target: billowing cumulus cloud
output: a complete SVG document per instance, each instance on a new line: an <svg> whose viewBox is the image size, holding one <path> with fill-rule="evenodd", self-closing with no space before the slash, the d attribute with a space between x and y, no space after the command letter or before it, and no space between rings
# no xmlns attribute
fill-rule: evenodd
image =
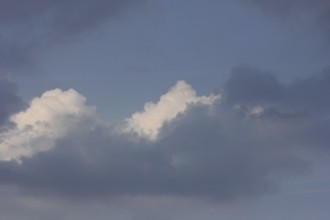
<svg viewBox="0 0 330 220"><path fill-rule="evenodd" d="M22 112L15 114L10 117L10 122L16 125L16 126L0 134L0 160L18 160L23 156L31 156L40 151L46 151L53 147L56 140L65 136L84 118L93 116L94 108L88 107L84 104L85 98L73 90L63 91L56 89L43 93L41 97L35 98L31 101L29 108Z"/></svg>
<svg viewBox="0 0 330 220"><path fill-rule="evenodd" d="M98 119L90 116L92 109L84 104L84 98L72 90L65 92L58 90L48 92L33 101L30 108L14 117L17 129L9 132L19 131L23 133L13 133L23 147L30 146L32 151L25 151L21 154L20 163L4 160L11 159L2 157L0 164L1 185L14 186L26 193L37 195L51 194L82 198L144 195L151 196L159 195L204 198L212 198L222 201L258 195L276 190L279 183L288 176L302 174L309 170L315 154L329 152L329 137L328 133L330 126L329 115L330 107L327 101L330 81L329 72L326 71L318 76L297 80L290 84L282 84L275 77L257 69L248 67L236 68L221 92L221 99L205 101L192 101L210 99L198 97L189 85L181 81L162 97L159 103L152 106L160 111L157 138L152 141L135 135L136 131L128 132L121 132L114 126L98 123ZM35 128L29 128L39 134L25 133L23 127L31 123ZM7 155L17 155L16 150L6 146ZM173 112L161 111L173 107L173 102L180 106ZM2 133L3 142L13 140L7 133ZM137 114L152 115L154 110L146 110ZM42 145L37 139L46 139L46 144ZM77 123L86 119L87 123ZM27 134L33 134L30 139ZM171 97L171 101L164 101Z"/></svg>
<svg viewBox="0 0 330 220"><path fill-rule="evenodd" d="M31 52L41 46L49 46L55 43L70 41L100 27L104 23L110 19L122 15L130 8L140 5L145 0L97 0L93 1L83 0L70 0L66 1L60 0L32 0L28 1L20 0L2 0L0 10L0 24L1 28L0 35L0 71L9 71L15 68L19 68L23 66L30 65L32 61Z"/></svg>
<svg viewBox="0 0 330 220"><path fill-rule="evenodd" d="M157 103L149 102L145 104L143 112L138 112L133 114L130 118L126 119L126 124L123 130L129 132L135 132L139 135L154 140L158 137L159 130L165 123L170 121L177 117L177 115L184 112L188 107L188 105L195 104L207 105L209 106L213 104L220 96L212 95L208 96L204 96L198 97L192 87L184 81L178 81L166 94L162 95Z"/></svg>

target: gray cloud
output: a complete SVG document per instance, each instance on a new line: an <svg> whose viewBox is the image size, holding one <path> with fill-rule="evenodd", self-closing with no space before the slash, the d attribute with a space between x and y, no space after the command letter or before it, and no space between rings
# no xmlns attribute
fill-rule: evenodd
<svg viewBox="0 0 330 220"><path fill-rule="evenodd" d="M329 1L325 0L242 0L240 1L251 3L261 8L265 13L269 15L273 15L277 16L280 20L284 20L286 22L290 20L297 24L301 25L306 25L306 24L320 28L326 35L328 40L330 37L330 24L329 20L330 10L330 5Z"/></svg>
<svg viewBox="0 0 330 220"><path fill-rule="evenodd" d="M263 111L257 114L257 118L271 119L271 122L282 126L278 127L283 131L278 130L273 132L282 133L288 132L286 136L288 137L298 145L304 146L309 145L314 148L318 148L318 146L327 147L330 140L326 132L330 127L329 119L330 105L328 101L328 94L330 94L330 73L329 69L325 69L322 73L314 75L310 77L297 79L290 84L285 84L281 83L271 75L263 72L257 69L249 67L241 67L234 70L232 75L225 85L224 94L229 105L238 107L238 112L243 115L249 115L255 106ZM284 124L278 124L279 121Z"/></svg>
<svg viewBox="0 0 330 220"><path fill-rule="evenodd" d="M309 170L312 159L309 152L315 153L329 151L329 138L326 131L330 128L329 114L330 106L326 103L330 80L330 75L328 71L318 76L298 80L290 84L282 84L274 77L255 68L240 67L234 71L224 87L223 99L211 110L204 106L192 105L189 110L164 126L158 142L151 142L126 134L119 135L111 129L98 125L93 131L82 129L75 132L67 137L57 141L55 148L46 152L39 153L30 158L23 158L21 164L14 162L0 162L1 185L16 186L24 192L40 195L56 195L83 198L131 195L167 195L211 198L223 201L238 198L258 195L276 190L283 177L302 174ZM86 127L83 121L81 127Z"/></svg>
<svg viewBox="0 0 330 220"><path fill-rule="evenodd" d="M16 84L4 78L5 79L0 79L0 126L2 126L7 120L10 115L23 109L26 105L23 100L18 94L18 88Z"/></svg>
<svg viewBox="0 0 330 220"><path fill-rule="evenodd" d="M90 31L98 28L109 19L120 16L126 12L129 8L140 5L145 0L140 0L136 1L132 0L98 0L94 1L82 0L71 0L67 1L59 0L44 0L46 1L36 0L27 1L21 0L5 0L1 2L0 15L0 24L1 28L0 35L0 71L8 71L13 69L26 67L32 64L31 53L37 48L41 46L49 46L61 42L69 42L82 36Z"/></svg>
<svg viewBox="0 0 330 220"><path fill-rule="evenodd" d="M257 68L245 66L241 66L234 69L229 79L224 86L224 91L227 101L231 104L238 104L246 106L260 105L265 107L274 108L281 110L291 111L295 113L299 112L309 114L314 117L323 116L330 111L330 105L327 101L330 90L329 86L330 84L330 69L325 69L322 73L306 78L299 78L290 84L286 85L278 81L274 75L268 73L264 73Z"/></svg>
<svg viewBox="0 0 330 220"><path fill-rule="evenodd" d="M264 103L276 102L284 97L284 85L281 85L275 76L269 73L264 73L260 70L254 67L250 66L241 66L234 68L230 77L224 86L224 91L226 96L226 100L231 104L236 104L236 103L245 105L249 104L253 105L257 104Z"/></svg>

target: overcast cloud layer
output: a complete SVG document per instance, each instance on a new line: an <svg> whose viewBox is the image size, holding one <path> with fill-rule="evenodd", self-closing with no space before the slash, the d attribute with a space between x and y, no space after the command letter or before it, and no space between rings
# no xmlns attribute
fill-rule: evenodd
<svg viewBox="0 0 330 220"><path fill-rule="evenodd" d="M63 120L75 118L77 126L71 126L71 131L60 129L60 135L51 135L53 147L35 151L34 154L23 154L19 162L14 160L1 162L0 166L1 184L7 186L16 186L25 193L40 195L49 194L81 198L135 195L166 195L211 198L222 201L230 199L253 196L276 191L279 184L285 176L301 175L312 169L311 163L314 159L311 155L329 153L329 137L328 132L330 128L329 114L330 106L326 100L329 93L330 73L326 71L318 76L298 80L287 85L279 82L274 76L251 67L239 67L232 72L221 93L222 98L210 106L199 103L191 103L188 108L169 121L163 121L157 139L151 141L144 137L143 132L129 132L120 130L117 125L106 125L89 113L77 118L73 115L64 116ZM50 117L45 121L45 115L51 115L54 109L36 105L38 99L34 99L30 108L39 108L45 113L40 114L40 121L36 118L25 122L23 128L39 133L40 125L47 124L44 129L55 132L62 122ZM62 102L62 108L55 111L68 112L66 107L81 109L90 109L80 101L81 96L69 91L73 100L67 103ZM5 148L7 152L30 147L28 146L6 146L8 136L1 134L1 151ZM46 92L40 99L44 99L45 94L51 95L51 101L61 97L62 91ZM24 143L31 144L31 149L38 145L33 142L29 143L30 137L17 134L17 138L29 138ZM188 86L184 86L187 93L192 89ZM19 113L14 118L33 110L28 110L24 113ZM165 103L158 108L168 108ZM183 81L177 85L186 85ZM146 110L146 114L154 114ZM43 133L42 138L48 137Z"/></svg>

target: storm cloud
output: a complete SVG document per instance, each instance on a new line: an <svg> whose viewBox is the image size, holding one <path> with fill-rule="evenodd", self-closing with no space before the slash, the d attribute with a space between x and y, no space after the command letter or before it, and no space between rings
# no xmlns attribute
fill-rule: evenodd
<svg viewBox="0 0 330 220"><path fill-rule="evenodd" d="M76 198L107 197L146 195L150 196L165 195L216 199L222 201L254 196L277 191L280 184L286 177L304 175L312 169L313 155L329 152L329 139L327 133L330 127L329 114L329 106L326 102L326 94L329 94L330 74L326 71L318 76L297 80L288 84L284 84L271 75L255 68L247 67L240 67L232 71L231 76L225 84L220 97L212 106L199 103L191 103L185 111L180 113L173 119L163 123L156 140L150 140L133 131L124 132L116 125L107 125L88 115L78 123L75 129L55 140L54 147L49 150L38 152L31 156L22 157L19 162L13 160L0 162L1 185L16 186L24 193L40 195L58 195Z"/></svg>
<svg viewBox="0 0 330 220"><path fill-rule="evenodd" d="M111 1L101 0L92 1L84 0L71 0L67 1L59 0L33 0L29 1L19 0L6 0L1 1L0 14L0 69L3 72L19 68L23 68L33 64L33 59L32 55L35 50L41 47L50 46L59 43L69 42L79 39L93 30L97 30L104 23L113 18L117 19L127 12L129 8L135 7L142 4L145 0L109 0Z"/></svg>

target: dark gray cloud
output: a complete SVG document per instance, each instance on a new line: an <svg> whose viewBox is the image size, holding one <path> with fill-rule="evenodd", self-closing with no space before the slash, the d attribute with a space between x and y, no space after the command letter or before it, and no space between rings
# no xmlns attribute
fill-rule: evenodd
<svg viewBox="0 0 330 220"><path fill-rule="evenodd" d="M254 105L262 103L263 104L277 101L284 98L284 85L281 85L275 76L269 73L265 73L258 69L254 67L250 66L239 66L234 69L230 77L224 86L224 90L227 102L231 104L241 104L245 105L249 104Z"/></svg>
<svg viewBox="0 0 330 220"><path fill-rule="evenodd" d="M0 14L0 71L8 71L12 69L25 67L32 65L31 60L34 60L30 57L33 50L41 46L49 46L59 42L69 42L83 36L90 31L98 28L104 23L112 18L117 18L126 12L130 8L140 5L145 0L98 0L94 1L82 0L71 0L67 1L59 0L33 0L29 1L19 0L6 0L1 1Z"/></svg>
<svg viewBox="0 0 330 220"><path fill-rule="evenodd" d="M18 94L18 88L17 84L14 83L4 78L5 79L0 79L0 126L2 126L7 120L10 115L23 109L26 105L23 100Z"/></svg>
<svg viewBox="0 0 330 220"><path fill-rule="evenodd" d="M276 108L280 111L281 110L294 113L301 112L316 117L319 115L322 116L330 111L330 103L327 101L330 90L329 86L330 84L330 69L325 69L320 73L307 78L298 78L292 83L287 85L278 81L275 76L269 73L265 73L257 68L246 66L241 66L234 69L229 79L224 86L224 93L226 97L226 101L233 105L238 104L244 106L253 106L257 105L269 108Z"/></svg>
<svg viewBox="0 0 330 220"><path fill-rule="evenodd" d="M274 15L285 22L292 21L294 22L294 24L315 26L319 28L326 33L327 39L330 39L330 22L329 18L330 14L330 2L326 0L242 0L240 1L251 3L261 8L269 15Z"/></svg>
<svg viewBox="0 0 330 220"><path fill-rule="evenodd" d="M318 146L327 147L330 140L327 134L326 134L330 127L329 118L330 114L330 105L328 101L328 94L330 94L330 73L329 69L324 69L321 73L305 78L295 79L292 83L288 84L281 83L274 77L270 74L251 67L239 67L234 70L230 78L224 86L224 95L228 104L235 107L241 115L249 116L255 110L262 109L262 111L254 115L258 118L269 119L273 123L279 127L282 131L278 130L273 132L282 133L288 132L286 136L295 139L296 144L305 146L309 145L316 149Z"/></svg>
<svg viewBox="0 0 330 220"><path fill-rule="evenodd" d="M258 195L276 190L283 177L300 175L309 170L312 159L309 153L329 152L329 138L327 134L330 127L329 115L330 107L326 102L330 83L329 70L318 76L297 80L290 84L282 84L274 77L255 68L240 67L234 71L224 87L223 98L212 110L202 106L191 106L188 111L167 124L162 129L160 139L155 143L126 134L119 135L111 129L98 125L93 131L82 129L58 141L55 148L46 152L39 153L30 158L24 158L20 164L15 162L0 162L1 185L16 186L24 192L40 195L54 195L84 198L132 195L168 195L201 197L225 200Z"/></svg>

